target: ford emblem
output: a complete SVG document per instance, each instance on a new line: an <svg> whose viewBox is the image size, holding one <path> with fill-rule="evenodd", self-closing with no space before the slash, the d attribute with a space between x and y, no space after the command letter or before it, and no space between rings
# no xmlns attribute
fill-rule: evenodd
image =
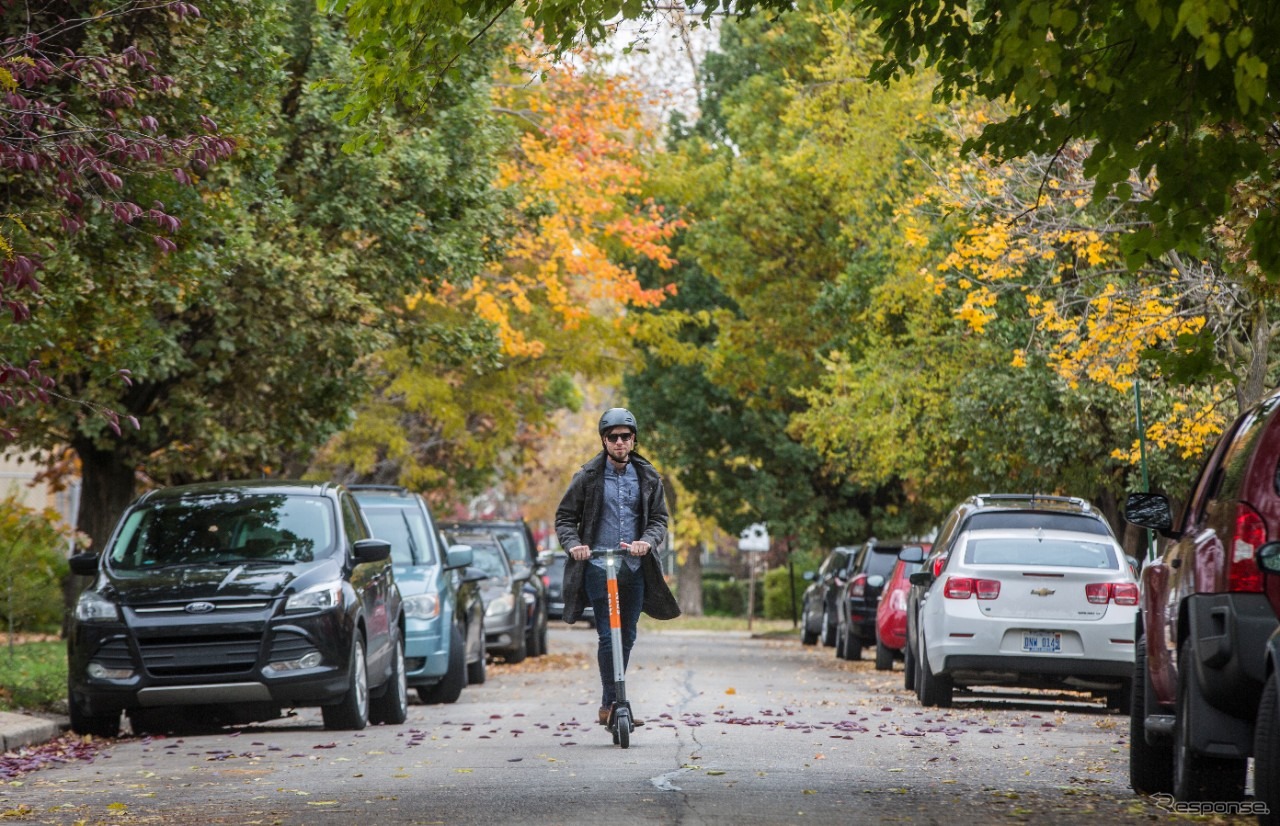
<svg viewBox="0 0 1280 826"><path fill-rule="evenodd" d="M191 614L202 614L209 613L215 610L215 605L209 602L200 601L187 604L184 611Z"/></svg>

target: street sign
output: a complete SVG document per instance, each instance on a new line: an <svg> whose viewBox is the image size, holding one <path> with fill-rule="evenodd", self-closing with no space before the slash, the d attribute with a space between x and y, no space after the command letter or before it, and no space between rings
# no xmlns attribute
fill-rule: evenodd
<svg viewBox="0 0 1280 826"><path fill-rule="evenodd" d="M767 552L770 548L770 542L765 523L753 523L741 532L738 546L740 551L747 552Z"/></svg>

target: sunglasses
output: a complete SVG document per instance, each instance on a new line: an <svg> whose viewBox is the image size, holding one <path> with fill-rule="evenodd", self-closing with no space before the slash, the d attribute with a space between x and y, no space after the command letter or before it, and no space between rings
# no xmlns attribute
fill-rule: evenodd
<svg viewBox="0 0 1280 826"><path fill-rule="evenodd" d="M616 443L628 441L632 439L634 434L628 431L629 432L614 433L606 434L605 438L611 443Z"/></svg>

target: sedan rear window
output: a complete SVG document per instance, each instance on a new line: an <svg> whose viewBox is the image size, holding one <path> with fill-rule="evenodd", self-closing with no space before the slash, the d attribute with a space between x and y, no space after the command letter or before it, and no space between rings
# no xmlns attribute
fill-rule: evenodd
<svg viewBox="0 0 1280 826"><path fill-rule="evenodd" d="M1006 538L981 538L968 541L964 555L965 563L973 565L1010 565L1028 567L1069 567L1091 569L1116 569L1118 565L1114 548L1108 544L1078 540L1026 537Z"/></svg>
<svg viewBox="0 0 1280 826"><path fill-rule="evenodd" d="M974 513L965 525L965 530L1020 529L1039 528L1045 530L1058 530L1097 534L1105 536L1110 535L1110 530L1104 521L1092 516L1070 513L1056 513L1041 511L1018 511L994 510Z"/></svg>

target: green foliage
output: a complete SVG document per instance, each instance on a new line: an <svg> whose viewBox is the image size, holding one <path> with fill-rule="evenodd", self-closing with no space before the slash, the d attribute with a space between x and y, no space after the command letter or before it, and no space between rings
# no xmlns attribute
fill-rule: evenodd
<svg viewBox="0 0 1280 826"><path fill-rule="evenodd" d="M1280 22L1270 0L1188 0L1175 4L1121 0L1046 4L1037 0L994 0L977 4L961 0L854 0L851 6L876 19L889 53L874 75L883 80L927 67L937 72L939 99L955 102L973 94L1009 103L1010 117L990 123L967 148L1009 159L1033 153L1051 155L1073 139L1086 139L1094 145L1084 171L1097 183L1096 200L1126 194L1131 172L1157 179L1154 193L1136 206L1149 222L1151 231L1128 236L1132 263L1174 249L1197 253L1203 248L1208 230L1229 213L1248 229L1252 258L1272 279L1280 275L1280 247L1274 243L1279 217L1273 206L1248 216L1232 208L1243 190L1271 191L1275 185L1275 146L1270 137L1280 92L1280 43Z"/></svg>
<svg viewBox="0 0 1280 826"><path fill-rule="evenodd" d="M785 564L771 569L763 577L763 614L766 619L788 619L799 618L801 597L808 584L803 578L804 571L816 567L820 560L811 561L808 555L794 554L789 566Z"/></svg>
<svg viewBox="0 0 1280 826"><path fill-rule="evenodd" d="M703 593L703 611L706 616L746 617L748 597L748 581L731 578L721 579L704 578L702 585ZM760 604L757 600L757 612L760 608Z"/></svg>
<svg viewBox="0 0 1280 826"><path fill-rule="evenodd" d="M55 632L61 627L62 615L61 582L68 572L66 553L69 541L67 531L57 526L58 515L52 512L36 513L26 508L11 496L0 501L0 595L0 617L4 618L6 632Z"/></svg>
<svg viewBox="0 0 1280 826"><path fill-rule="evenodd" d="M894 534L921 527L928 517L895 477L857 478L832 463L791 427L809 405L796 390L818 382L824 373L823 357L839 348L859 351L876 341L862 335L885 284L912 272L917 265L898 256L899 242L889 237L892 205L914 174L903 139L930 104L922 86L880 92L855 79L876 52L864 26L852 18L795 12L777 21L754 19L724 26L720 53L709 58L703 69L708 91L701 120L683 132L658 175L657 197L683 204L697 219L677 243L679 294L662 307L659 323L640 325L646 363L624 383L633 409L653 426L654 452L676 467L682 484L698 494L700 507L730 532L754 521L767 521L773 534L821 545L851 542L869 533ZM833 53L840 62L823 63Z"/></svg>
<svg viewBox="0 0 1280 826"><path fill-rule="evenodd" d="M65 704L67 688L67 664L65 643L57 642L26 642L0 650L0 711L52 711Z"/></svg>
<svg viewBox="0 0 1280 826"><path fill-rule="evenodd" d="M70 443L85 466L85 501L105 512L89 520L99 542L130 495L134 470L143 467L151 482L163 484L211 478L301 474L324 441L348 422L352 409L372 391L368 360L399 332L405 295L437 286L445 277L465 285L502 238L504 201L492 193L494 148L506 137L488 112L488 71L478 65L465 93L411 123L390 110L376 122L387 131L380 154L343 152L358 130L334 123L345 99L319 80L350 75L349 43L307 0L215 0L202 6L205 22L199 36L174 46L169 69L186 92L163 101L165 106L198 110L241 139L241 152L186 190L162 180L146 181L148 197L163 202L183 220L176 253L159 258L108 221L91 223L82 235L51 253L45 305L20 332L59 380L62 395L105 405L136 418L139 426L116 437L93 410L70 404L18 410L23 447L48 450Z"/></svg>

